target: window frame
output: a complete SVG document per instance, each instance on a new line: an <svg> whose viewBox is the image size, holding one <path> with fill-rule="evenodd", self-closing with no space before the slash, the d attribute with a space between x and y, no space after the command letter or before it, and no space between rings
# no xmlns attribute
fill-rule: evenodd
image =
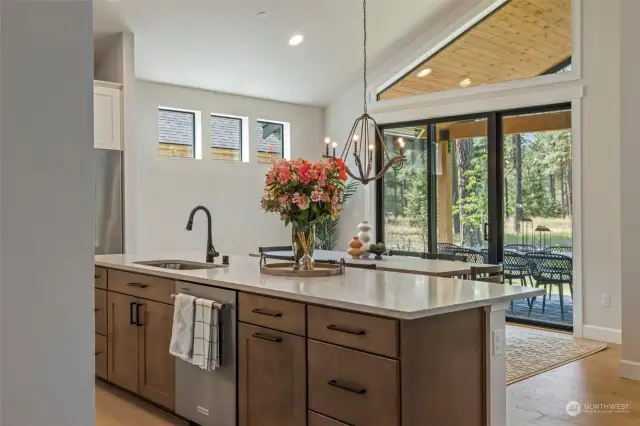
<svg viewBox="0 0 640 426"><path fill-rule="evenodd" d="M218 160L212 158L211 157L212 161L227 161L231 163L240 163L249 161L246 143L247 139L247 122L248 118L246 117L232 115L220 113L210 113L210 117L211 121L215 117L237 120L240 122L240 139L239 143L240 161ZM214 148L212 145L213 141L213 134L211 131L209 145L210 150ZM212 131L212 124L210 121L209 126Z"/></svg>
<svg viewBox="0 0 640 426"><path fill-rule="evenodd" d="M287 152L288 150L287 148L289 144L288 141L289 136L288 134L290 123L280 121L270 120L258 118L256 121L256 131L258 125L265 124L272 124L280 126L282 130L281 141L281 154L280 159L286 159L290 157ZM256 163L263 164L268 164L265 162L259 162L256 158ZM256 156L259 151L256 144ZM260 142L257 139L256 137L256 142ZM261 140L264 141L264 136Z"/></svg>
<svg viewBox="0 0 640 426"><path fill-rule="evenodd" d="M165 156L158 153L158 157L169 158L198 159L202 159L201 142L199 136L201 134L200 125L200 111L171 107L159 105L156 112L160 113L161 111L178 113L189 114L193 116L193 125L192 138L193 142L192 147L193 156L187 157ZM159 127L159 116L156 122L156 124L158 131L158 136L157 140L158 148L162 142L160 140Z"/></svg>

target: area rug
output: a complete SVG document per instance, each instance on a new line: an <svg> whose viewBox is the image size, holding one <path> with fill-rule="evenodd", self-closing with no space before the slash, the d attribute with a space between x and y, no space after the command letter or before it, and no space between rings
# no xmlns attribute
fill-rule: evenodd
<svg viewBox="0 0 640 426"><path fill-rule="evenodd" d="M555 333L518 326L507 326L506 335L506 353L507 385L523 380L596 353L606 348L606 343L577 339L568 334Z"/></svg>

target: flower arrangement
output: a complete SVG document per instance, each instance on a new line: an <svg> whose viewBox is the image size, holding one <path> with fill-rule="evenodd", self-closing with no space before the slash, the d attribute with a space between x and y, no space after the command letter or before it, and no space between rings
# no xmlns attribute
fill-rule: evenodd
<svg viewBox="0 0 640 426"><path fill-rule="evenodd" d="M336 220L342 208L343 195L347 178L346 167L342 159L329 158L313 163L303 159L290 160L277 160L267 174L263 196L261 202L262 209L266 212L278 214L285 225L292 224L292 242L295 264L294 268L300 268L300 259L307 259L302 266L305 270L313 269L313 262L311 257L315 240L315 225L331 220Z"/></svg>
<svg viewBox="0 0 640 426"><path fill-rule="evenodd" d="M342 197L345 187L344 183L347 179L346 168L343 160L329 158L313 163L303 159L289 160L277 160L267 174L264 192L261 202L262 209L266 212L279 214L286 226L290 223L299 226L308 226L328 220L336 220L342 208Z"/></svg>

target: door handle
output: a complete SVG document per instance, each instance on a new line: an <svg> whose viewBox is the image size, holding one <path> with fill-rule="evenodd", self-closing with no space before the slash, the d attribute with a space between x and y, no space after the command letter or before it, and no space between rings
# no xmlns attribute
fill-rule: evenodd
<svg viewBox="0 0 640 426"><path fill-rule="evenodd" d="M259 339L270 341L275 343L279 343L282 342L282 339L283 338L270 336L259 333L254 333L252 336Z"/></svg>
<svg viewBox="0 0 640 426"><path fill-rule="evenodd" d="M282 313L265 309L264 309L256 308L258 309L253 309L252 312L257 314L269 316L274 317L282 317Z"/></svg>
<svg viewBox="0 0 640 426"><path fill-rule="evenodd" d="M333 331L343 332L344 333L356 335L365 335L366 331L362 329L356 329L345 327L339 326L332 324L326 326L326 328Z"/></svg>
<svg viewBox="0 0 640 426"><path fill-rule="evenodd" d="M136 307L137 303L138 302L131 302L130 305L130 324L133 325L137 325L137 323L134 319L134 308Z"/></svg>
<svg viewBox="0 0 640 426"><path fill-rule="evenodd" d="M490 233L489 228L490 230L490 223L484 223L484 239L485 241L489 241L491 240Z"/></svg>
<svg viewBox="0 0 640 426"><path fill-rule="evenodd" d="M144 326L144 324L141 324L140 321L140 312L139 308L144 305L142 304L137 303L136 306L136 325L139 326Z"/></svg>
<svg viewBox="0 0 640 426"><path fill-rule="evenodd" d="M354 393L359 394L361 395L367 393L366 389L362 388L356 388L340 382L336 380L331 380L327 383L331 386L332 386Z"/></svg>

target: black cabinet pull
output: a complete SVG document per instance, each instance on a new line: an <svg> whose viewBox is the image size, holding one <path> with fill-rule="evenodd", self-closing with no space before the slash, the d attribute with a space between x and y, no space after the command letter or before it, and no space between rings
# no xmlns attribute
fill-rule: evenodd
<svg viewBox="0 0 640 426"><path fill-rule="evenodd" d="M331 324L327 326L327 329L331 330L355 335L359 335L361 336L366 334L366 331L362 329L355 329Z"/></svg>
<svg viewBox="0 0 640 426"><path fill-rule="evenodd" d="M98 279L102 277L99 275L94 275L94 279Z"/></svg>
<svg viewBox="0 0 640 426"><path fill-rule="evenodd" d="M356 388L340 382L336 380L331 380L327 383L330 385L347 391L362 395L366 393L366 389L362 388Z"/></svg>
<svg viewBox="0 0 640 426"><path fill-rule="evenodd" d="M139 308L144 305L138 303L137 305L136 303L136 325L139 326L144 326L144 324L140 323L140 312Z"/></svg>
<svg viewBox="0 0 640 426"><path fill-rule="evenodd" d="M131 302L130 305L130 324L132 325L136 325L137 323L134 319L134 310L137 304L137 302Z"/></svg>
<svg viewBox="0 0 640 426"><path fill-rule="evenodd" d="M259 333L254 333L252 336L256 338L273 342L278 343L282 342L282 339L283 338L270 336Z"/></svg>
<svg viewBox="0 0 640 426"><path fill-rule="evenodd" d="M253 309L252 312L257 314L269 316L274 317L282 317L282 313L273 311L270 310L257 308L258 309Z"/></svg>
<svg viewBox="0 0 640 426"><path fill-rule="evenodd" d="M100 351L96 352L95 351L95 356L97 356L103 353Z"/></svg>
<svg viewBox="0 0 640 426"><path fill-rule="evenodd" d="M139 283L135 283L135 282L133 283L128 283L127 286L132 287L140 288L143 289L148 287L150 286L145 284Z"/></svg>

